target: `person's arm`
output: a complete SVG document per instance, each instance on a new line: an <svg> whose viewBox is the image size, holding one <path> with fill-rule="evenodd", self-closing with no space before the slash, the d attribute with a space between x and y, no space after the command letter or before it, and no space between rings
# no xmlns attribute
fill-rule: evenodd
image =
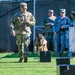
<svg viewBox="0 0 75 75"><path fill-rule="evenodd" d="M12 17L10 23L11 21L10 27L10 31L13 36L17 35L16 34L14 29L15 19L16 18Z"/></svg>
<svg viewBox="0 0 75 75"><path fill-rule="evenodd" d="M34 26L36 21L35 20L34 16L31 14L29 14L30 18L31 19L26 19L25 22L28 26Z"/></svg>
<svg viewBox="0 0 75 75"><path fill-rule="evenodd" d="M54 33L55 35L56 33L56 29L57 19L55 19L54 24L52 29Z"/></svg>
<svg viewBox="0 0 75 75"><path fill-rule="evenodd" d="M54 34L58 33L60 30L60 20L59 22L60 18L61 17L57 17L54 22L53 29Z"/></svg>
<svg viewBox="0 0 75 75"><path fill-rule="evenodd" d="M66 25L62 26L61 25L61 29L66 29L73 26L72 25L72 24L69 18L66 18Z"/></svg>

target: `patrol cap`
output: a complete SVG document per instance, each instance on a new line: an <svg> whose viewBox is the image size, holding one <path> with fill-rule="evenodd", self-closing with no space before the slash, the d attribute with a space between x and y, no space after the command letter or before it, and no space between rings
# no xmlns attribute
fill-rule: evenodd
<svg viewBox="0 0 75 75"><path fill-rule="evenodd" d="M72 11L71 14L75 14L75 11Z"/></svg>
<svg viewBox="0 0 75 75"><path fill-rule="evenodd" d="M60 9L60 12L66 12L66 9Z"/></svg>
<svg viewBox="0 0 75 75"><path fill-rule="evenodd" d="M27 3L23 2L21 4L20 2L20 7L24 9L25 7L27 10Z"/></svg>
<svg viewBox="0 0 75 75"><path fill-rule="evenodd" d="M75 11L72 11L71 13L75 18Z"/></svg>
<svg viewBox="0 0 75 75"><path fill-rule="evenodd" d="M54 11L52 10L48 10L48 12L54 13Z"/></svg>

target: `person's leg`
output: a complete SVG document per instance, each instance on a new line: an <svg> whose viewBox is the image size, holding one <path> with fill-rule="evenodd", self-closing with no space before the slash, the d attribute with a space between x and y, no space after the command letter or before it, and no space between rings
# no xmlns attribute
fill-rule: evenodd
<svg viewBox="0 0 75 75"><path fill-rule="evenodd" d="M69 47L69 31L67 29L65 32L65 47L68 51Z"/></svg>
<svg viewBox="0 0 75 75"><path fill-rule="evenodd" d="M53 34L51 34L50 45L51 46L50 50L53 51L54 51L54 43L53 38Z"/></svg>
<svg viewBox="0 0 75 75"><path fill-rule="evenodd" d="M24 58L24 62L27 62L28 58L29 47L30 41L30 36L25 35L24 38L24 56L23 54Z"/></svg>
<svg viewBox="0 0 75 75"><path fill-rule="evenodd" d="M50 44L49 40L50 36L49 37L48 33L45 34L45 38L47 41L47 47L49 51L50 49Z"/></svg>
<svg viewBox="0 0 75 75"><path fill-rule="evenodd" d="M65 32L60 32L60 47L61 45L60 50L60 55L59 53L60 57L63 53L65 49Z"/></svg>
<svg viewBox="0 0 75 75"><path fill-rule="evenodd" d="M24 58L23 60L24 48L23 43L23 39L22 35L16 35L16 40L17 38L16 43L18 47L19 55L20 57L19 62L23 62Z"/></svg>
<svg viewBox="0 0 75 75"><path fill-rule="evenodd" d="M51 35L49 36L48 37L48 50L52 51L52 35Z"/></svg>
<svg viewBox="0 0 75 75"><path fill-rule="evenodd" d="M48 50L52 51L52 46L53 48L52 44L53 36L51 33L47 33L45 34L45 38L47 41L47 46Z"/></svg>
<svg viewBox="0 0 75 75"><path fill-rule="evenodd" d="M59 48L59 33L58 33L54 35L53 38L54 44L54 48L55 52L59 55L59 51L60 53Z"/></svg>

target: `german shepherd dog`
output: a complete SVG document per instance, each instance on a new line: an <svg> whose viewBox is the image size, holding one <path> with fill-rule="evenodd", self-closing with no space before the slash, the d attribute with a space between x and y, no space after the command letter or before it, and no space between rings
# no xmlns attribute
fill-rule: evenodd
<svg viewBox="0 0 75 75"><path fill-rule="evenodd" d="M44 36L42 35L44 34L41 34L37 33L36 42L36 48L40 54L40 51L48 51L47 44L47 42Z"/></svg>

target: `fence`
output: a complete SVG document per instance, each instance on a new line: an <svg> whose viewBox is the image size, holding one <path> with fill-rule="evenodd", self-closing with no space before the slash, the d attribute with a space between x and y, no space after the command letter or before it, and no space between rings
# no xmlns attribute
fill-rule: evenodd
<svg viewBox="0 0 75 75"><path fill-rule="evenodd" d="M9 52L13 51L11 52L17 52L18 48L17 50L16 42L16 38L12 36L11 37L10 31L10 27L9 29L10 24L10 20L12 16L13 16L15 12L19 11L19 3L21 2L16 1L18 2L14 2L10 1L12 2L6 1L0 1L0 52L7 52L5 51ZM54 11L54 15L57 16L59 15L59 9L61 8L65 8L67 10L67 14L65 15L70 16L71 11L74 10L75 10L75 0L36 0L35 4L35 20L36 18L35 32L33 32L33 29L35 28L31 27L32 30L31 41L33 41L33 33L37 34L36 33L39 29L39 33L43 33L44 31L43 25L42 27L41 25L43 24L41 23L43 19L47 16L47 13L49 9L53 9ZM34 0L30 0L28 3L28 11L32 12L32 14L34 14L33 10L34 11L33 3L34 5ZM35 34L34 38L36 36Z"/></svg>

